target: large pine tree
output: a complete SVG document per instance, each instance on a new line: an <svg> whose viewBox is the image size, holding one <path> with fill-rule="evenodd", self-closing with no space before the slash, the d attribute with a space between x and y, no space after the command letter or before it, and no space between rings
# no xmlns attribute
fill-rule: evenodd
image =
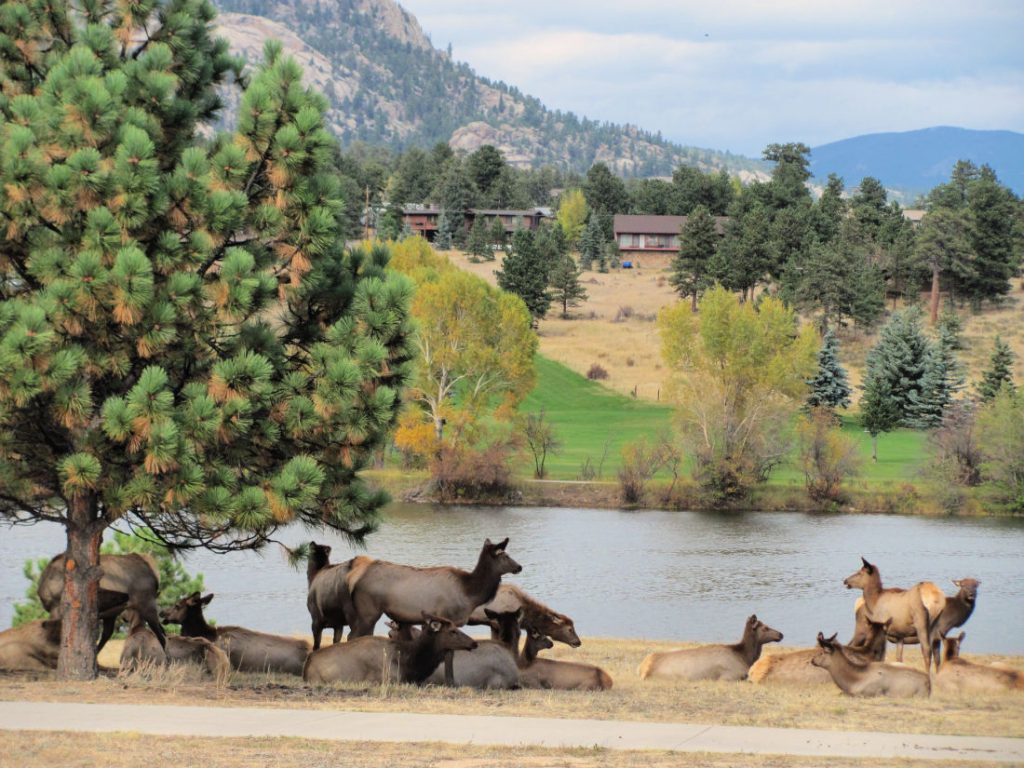
<svg viewBox="0 0 1024 768"><path fill-rule="evenodd" d="M548 287L548 271L538 250L534 233L530 230L520 229L515 232L512 239L511 249L496 274L499 287L522 298L535 322L546 315L552 299Z"/></svg>
<svg viewBox="0 0 1024 768"><path fill-rule="evenodd" d="M569 308L578 306L581 302L587 298L587 291L580 282L580 271L574 259L568 255L562 255L550 271L549 284L551 291L552 301L562 307L561 317L566 320L569 316Z"/></svg>
<svg viewBox="0 0 1024 768"><path fill-rule="evenodd" d="M949 329L940 332L939 338L930 344L926 354L920 389L914 394L907 418L907 423L918 428L931 429L940 425L956 393L962 389L964 384L963 370L955 354L955 336Z"/></svg>
<svg viewBox="0 0 1024 768"><path fill-rule="evenodd" d="M358 476L393 425L410 362L409 282L387 271L387 250L348 251L343 244L333 142L323 124L324 99L302 86L300 66L268 44L264 64L241 78L245 86L236 131L201 139L199 124L215 120L220 104L215 88L239 67L210 31L215 12L207 0L51 2L5 3L0 10L0 409L0 516L15 522L53 521L66 527L68 555L59 672L63 677L94 678L99 547L105 528L145 526L173 547L258 547L279 526L295 521L362 536L385 499Z"/></svg>

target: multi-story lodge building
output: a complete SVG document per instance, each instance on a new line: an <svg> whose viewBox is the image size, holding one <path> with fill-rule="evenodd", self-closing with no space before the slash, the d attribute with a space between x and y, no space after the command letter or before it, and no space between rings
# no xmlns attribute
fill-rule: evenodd
<svg viewBox="0 0 1024 768"><path fill-rule="evenodd" d="M483 218L488 228L493 227L494 220L500 220L505 229L506 234L510 234L519 229L537 230L542 220L552 218L553 214L550 208L536 207L529 209L520 210L510 209L469 209L463 215L463 225L468 231L478 218ZM436 235L442 211L440 207L433 205L407 205L402 207L403 222L415 234L432 241Z"/></svg>

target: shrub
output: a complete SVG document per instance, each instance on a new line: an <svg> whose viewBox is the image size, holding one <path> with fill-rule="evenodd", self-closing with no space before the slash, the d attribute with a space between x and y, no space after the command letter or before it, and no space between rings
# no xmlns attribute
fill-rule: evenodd
<svg viewBox="0 0 1024 768"><path fill-rule="evenodd" d="M643 501L647 484L657 472L670 458L668 448L670 441L662 439L652 444L645 437L630 443L623 448L622 457L623 461L618 476L623 501L628 504L638 504Z"/></svg>
<svg viewBox="0 0 1024 768"><path fill-rule="evenodd" d="M510 462L513 446L510 441L498 441L479 449L472 450L449 445L444 446L432 462L431 471L435 490L440 501L503 499L514 489Z"/></svg>
<svg viewBox="0 0 1024 768"><path fill-rule="evenodd" d="M799 421L797 428L800 462L805 478L807 492L813 501L840 502L844 500L842 485L844 481L859 472L861 461L856 442L842 433L836 426L833 414L827 407L819 406Z"/></svg>
<svg viewBox="0 0 1024 768"><path fill-rule="evenodd" d="M587 371L587 378L591 380L604 380L609 378L608 371L598 363L593 363Z"/></svg>
<svg viewBox="0 0 1024 768"><path fill-rule="evenodd" d="M1024 511L1024 392L1011 390L1004 386L994 398L979 409L978 420L979 433L984 434L983 459L981 467L985 483L993 486L1010 511L1019 512Z"/></svg>
<svg viewBox="0 0 1024 768"><path fill-rule="evenodd" d="M982 450L977 438L975 411L969 402L954 402L947 410L940 425L929 434L929 440L933 447L933 469L941 485L975 486L981 483Z"/></svg>

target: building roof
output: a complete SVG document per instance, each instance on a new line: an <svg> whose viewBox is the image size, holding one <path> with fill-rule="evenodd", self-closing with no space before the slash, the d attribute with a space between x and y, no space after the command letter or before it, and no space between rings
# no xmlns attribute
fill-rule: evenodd
<svg viewBox="0 0 1024 768"><path fill-rule="evenodd" d="M678 235L682 226L689 220L687 216L649 215L637 215L615 214L613 221L613 229L616 234L624 233L633 234L651 234ZM715 216L716 231L722 234L729 217Z"/></svg>

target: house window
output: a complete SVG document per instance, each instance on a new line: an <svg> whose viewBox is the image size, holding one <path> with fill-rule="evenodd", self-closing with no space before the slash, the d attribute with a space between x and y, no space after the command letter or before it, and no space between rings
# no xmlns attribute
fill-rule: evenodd
<svg viewBox="0 0 1024 768"><path fill-rule="evenodd" d="M663 248L667 246L667 236L663 235L646 235L646 246L652 248Z"/></svg>

